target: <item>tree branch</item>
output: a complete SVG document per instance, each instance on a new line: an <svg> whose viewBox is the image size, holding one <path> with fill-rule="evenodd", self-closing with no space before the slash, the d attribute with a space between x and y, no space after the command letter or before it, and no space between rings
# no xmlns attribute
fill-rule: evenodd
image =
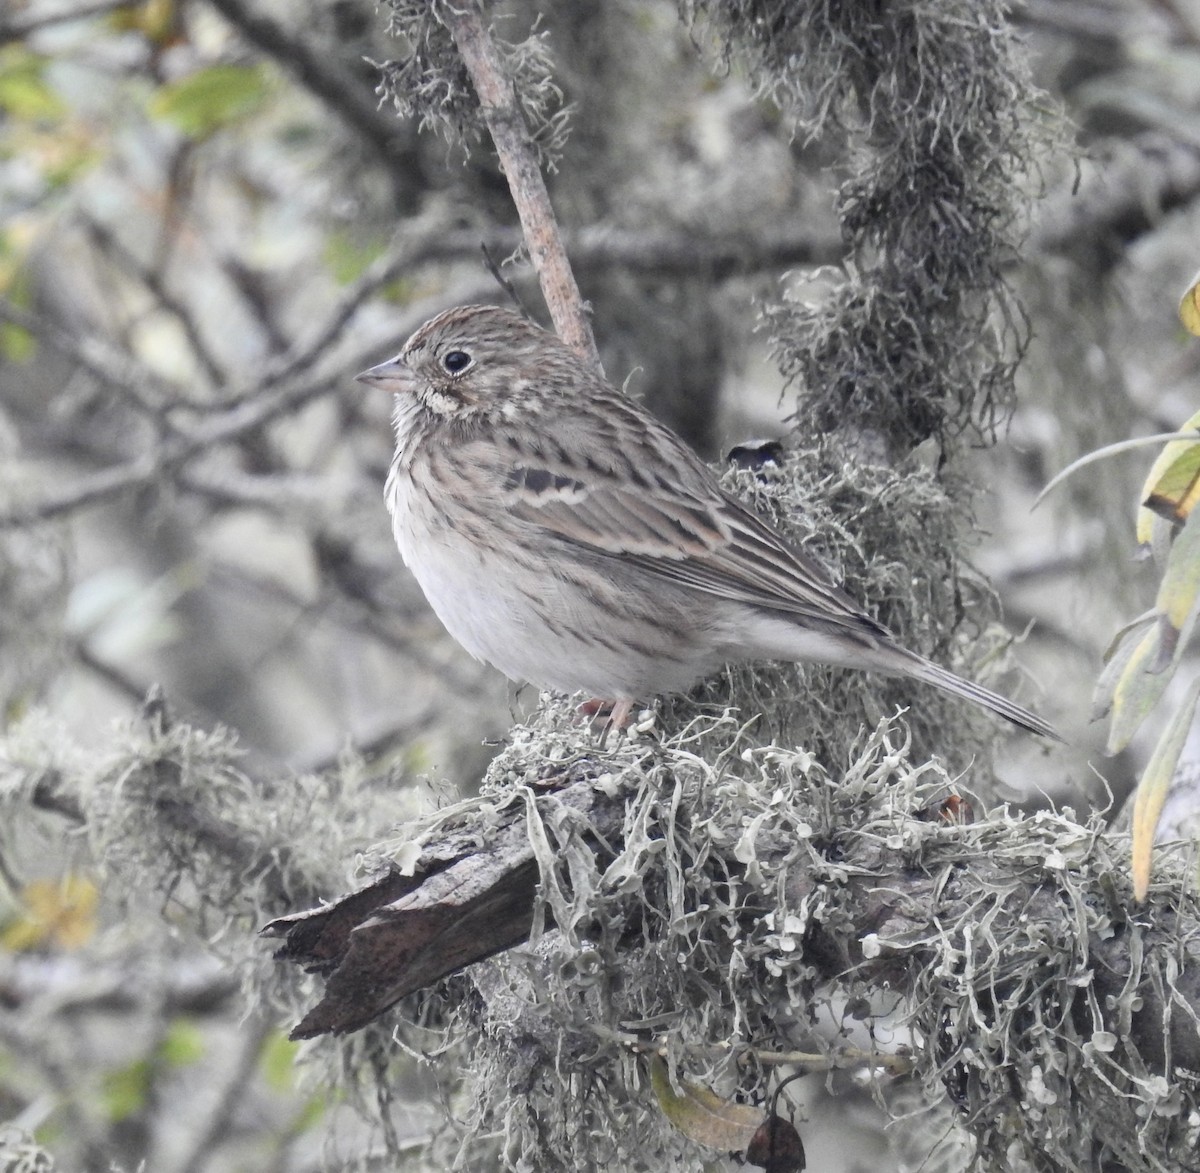
<svg viewBox="0 0 1200 1173"><path fill-rule="evenodd" d="M129 6L130 0L75 0L71 3L44 11L35 10L16 15L7 16L0 24L0 45L23 39L45 28L49 28L59 24L74 22L108 14L120 8Z"/></svg>
<svg viewBox="0 0 1200 1173"><path fill-rule="evenodd" d="M308 346L298 355L290 355L271 367L263 379L232 389L229 398L235 405L197 426L179 430L162 444L159 450L118 466L85 476L71 484L45 493L38 499L24 501L0 513L0 531L58 517L150 485L174 472L204 451L234 441L331 390L344 378L344 368L307 370L291 378L278 374L298 365ZM378 342L361 348L349 358L354 365L368 365L379 348ZM426 316L424 310L401 316L398 332L415 329Z"/></svg>
<svg viewBox="0 0 1200 1173"><path fill-rule="evenodd" d="M471 2L458 7L451 3L438 6L439 17L450 30L478 95L483 116L494 143L519 215L530 253L556 332L576 353L600 370L600 360L581 294L570 267L537 157L516 100L513 84L507 76L479 9Z"/></svg>
<svg viewBox="0 0 1200 1173"><path fill-rule="evenodd" d="M325 998L295 1031L297 1037L357 1030L401 999L468 965L492 955L527 935L534 918L535 886L522 879L534 858L523 804L507 804L493 826L477 822L467 834L452 808L438 813L438 822L456 828L423 842L421 862L412 877L389 872L365 888L315 910L275 919L261 932L287 940L279 958L317 967L329 977ZM1078 950L1104 961L1092 975L1101 998L1129 1004L1134 952L1177 947L1177 941L1200 938L1200 924L1192 903L1154 908L1155 926L1114 909L1120 929L1106 937L1057 936L1064 920L1054 886L1032 880L1028 859L987 856L962 869L954 844L939 861L936 841L926 842L920 869L911 865L913 838L933 839L925 822L897 824L895 845L865 839L842 880L847 886L838 903L859 909L854 937L821 933L809 941L810 958L823 980L837 981L850 972L880 988L906 989L916 974L937 962L938 924L952 923L1020 880L1019 915L1035 925L1055 925L1055 948L1065 954ZM604 863L620 853L627 794L595 788L593 762L585 761L560 787L548 786L540 803L580 811L596 828L591 843ZM458 907L464 893L493 909L490 936L479 936L477 927L448 916L433 942L422 932L419 963L410 954L412 925L423 924L438 911ZM1134 1041L1152 1066L1163 1061L1163 991L1139 989L1140 1006L1133 1024ZM1171 1040L1175 1061L1200 1071L1200 1036L1192 1019L1174 1017ZM1194 1013L1200 1016L1200 961L1191 960L1178 981ZM797 910L815 889L815 877L797 870L788 884L788 902ZM861 944L868 933L887 943L867 958ZM499 898L514 886L525 893L524 904ZM1078 867L1079 882L1085 883L1089 859ZM1099 888L1089 898L1105 901L1112 895ZM1083 827L1073 828L1081 838L1094 837ZM976 824L974 835L986 834L986 824Z"/></svg>
<svg viewBox="0 0 1200 1173"><path fill-rule="evenodd" d="M189 402L183 388L165 380L109 343L91 334L80 335L50 321L42 315L32 313L0 297L0 320L10 323L26 331L56 352L70 358L104 386L117 392L141 413L156 418L161 416L164 405Z"/></svg>
<svg viewBox="0 0 1200 1173"><path fill-rule="evenodd" d="M257 1071L264 1047L271 1034L272 1027L267 1021L260 1019L250 1024L242 1023L237 1042L236 1060L227 1074L217 1097L203 1116L198 1127L194 1129L184 1155L174 1166L175 1173L200 1173L212 1163L213 1155L243 1107L243 1101L247 1088Z"/></svg>
<svg viewBox="0 0 1200 1173"><path fill-rule="evenodd" d="M24 1010L31 1018L39 1014L41 1005L50 1004L57 1010L85 1011L105 1015L130 1013L145 1005L145 990L139 970L145 961L135 955L110 961L60 954L51 957L28 953L0 953L0 1004L7 1010ZM225 1012L232 1005L240 990L238 978L208 956L174 958L160 975L158 993L166 1014L198 1016Z"/></svg>
<svg viewBox="0 0 1200 1173"><path fill-rule="evenodd" d="M405 997L525 939L541 917L546 927L517 964L479 971L473 985L484 1001L491 982L513 999L513 973L527 974L530 1002L520 1002L520 1039L543 1026L565 1053L595 1056L578 1062L603 1086L604 1045L624 1019L666 1013L680 1047L738 1041L714 1034L700 1040L680 1007L720 995L742 1032L796 1050L779 1008L859 1001L897 996L919 1046L914 1059L919 1077L941 1081L965 1108L964 1121L990 1144L1012 1104L1040 1095L1038 1126L1065 1130L1081 1164L1135 1151L1146 1105L1176 1088L1187 1115L1191 1085L1179 1072L1200 1072L1200 924L1195 898L1161 888L1148 905L1131 914L1128 883L1118 878L1123 849L1092 827L1047 813L966 824L931 817L927 800L945 786L897 786L886 765L900 760L885 741L862 771L835 784L802 753L751 751L765 772L742 778L731 763L710 773L687 764L695 750L671 742L570 755L558 763L512 751L493 766L493 776L527 778L527 786L496 794L484 818L475 801L439 811L435 824L413 838L422 851L411 876L392 870L366 888L318 909L277 919L262 931L286 941L278 956L323 974L326 994L295 1029L296 1038L358 1030ZM1180 1152L1188 1131L1165 1109L1151 1114L1162 1153ZM622 989L607 1019L585 993L610 982ZM680 973L667 981L659 970L663 956L681 959ZM570 960L583 953L590 967L574 987ZM458 984L441 988L443 998L464 996ZM1102 1122L1081 1131L1083 1115ZM628 992L643 982L642 1002Z"/></svg>
<svg viewBox="0 0 1200 1173"><path fill-rule="evenodd" d="M371 363L385 342L362 345L333 373L314 375L365 303L382 288L424 262L477 258L481 244L498 255L519 252L524 242L519 230L498 228L446 230L436 223L414 235L408 234L371 264L365 273L341 294L322 325L308 341L271 361L257 380L232 387L218 399L199 401L94 336L79 337L42 318L0 299L0 318L25 328L49 346L72 359L105 385L119 390L143 412L160 419L164 403L185 406L188 410L223 413L157 452L84 477L23 506L0 512L0 530L69 514L153 484L205 450L233 440L329 391L349 368ZM757 235L701 237L683 230L645 231L595 225L565 236L572 263L584 270L617 268L636 273L724 280L742 274L783 270L790 266L833 264L843 255L840 242L796 225ZM435 302L447 306L484 297L486 286L475 278L449 288ZM400 316L390 337L397 344L430 315L429 300ZM274 396L265 393L284 383Z"/></svg>
<svg viewBox="0 0 1200 1173"><path fill-rule="evenodd" d="M126 246L122 240L104 224L85 214L82 219L85 229L100 249L143 286L156 302L180 324L192 354L210 385L217 387L226 382L226 374L202 334L198 323L189 306L169 289L162 272L143 264Z"/></svg>

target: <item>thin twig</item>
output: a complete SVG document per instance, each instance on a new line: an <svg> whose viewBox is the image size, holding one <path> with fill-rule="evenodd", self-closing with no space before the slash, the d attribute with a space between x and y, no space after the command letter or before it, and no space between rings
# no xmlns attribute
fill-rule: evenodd
<svg viewBox="0 0 1200 1173"><path fill-rule="evenodd" d="M142 413L157 419L166 404L175 405L186 398L183 388L164 379L107 342L93 334L79 335L0 297L0 321L7 322L24 330L55 351L71 359L104 386L118 392Z"/></svg>
<svg viewBox="0 0 1200 1173"><path fill-rule="evenodd" d="M270 296L268 282L261 271L252 267L241 258L230 254L220 257L219 263L230 282L236 289L249 309L265 337L270 354L279 355L288 352L290 348L286 333L279 322Z"/></svg>
<svg viewBox="0 0 1200 1173"><path fill-rule="evenodd" d="M55 1095L63 1133L79 1148L80 1167L98 1170L111 1167L106 1154L106 1136L96 1118L82 1109L85 1074L80 1065L46 1045L46 1039L34 1030L35 1022L22 1022L20 1016L0 1015L0 1042L6 1054L6 1067L12 1065L17 1075L24 1074L22 1068L36 1072Z"/></svg>
<svg viewBox="0 0 1200 1173"><path fill-rule="evenodd" d="M572 350L599 369L600 360L583 300L568 260L535 151L517 103L513 82L505 75L502 62L478 8L472 2L458 7L450 3L438 7L439 16L451 33L476 90L482 114L492 138L511 191L541 288L557 333Z"/></svg>
<svg viewBox="0 0 1200 1173"><path fill-rule="evenodd" d="M836 234L815 232L803 223L757 233L705 235L698 230L669 228L645 230L595 224L575 231L563 230L560 235L570 261L576 271L604 271L614 269L645 275L720 280L763 272L779 271L796 266L819 266L839 263L845 256L844 246ZM421 263L476 258L481 248L492 256L508 256L518 251L523 242L517 229L494 228L442 229L414 241L408 235L377 259L359 281L370 283L366 296ZM358 283L348 289L344 298L358 300Z"/></svg>
<svg viewBox="0 0 1200 1173"><path fill-rule="evenodd" d="M140 702L146 693L146 686L135 681L120 669L96 656L85 641L79 640L74 647L75 655L80 664L102 680L134 702Z"/></svg>
<svg viewBox="0 0 1200 1173"><path fill-rule="evenodd" d="M179 437L168 440L156 452L139 457L127 463L90 474L62 488L48 492L39 500L22 503L0 513L0 530L26 525L35 520L49 520L111 499L121 494L148 486L206 450L230 442L332 390L343 376L342 371L318 371L305 378L299 378L261 393L262 385L242 392L239 403L232 409ZM360 361L368 362L365 354Z"/></svg>
<svg viewBox="0 0 1200 1173"><path fill-rule="evenodd" d="M166 404L194 411L220 412L180 443L87 476L32 503L0 513L0 530L68 514L152 484L206 449L233 440L329 391L358 361L367 366L388 343L369 343L345 359L339 371L315 374L368 299L403 273L425 262L475 257L482 243L496 254L510 254L522 244L518 232L499 228L446 230L434 221L416 234L409 233L371 264L359 280L345 290L322 325L306 343L270 361L255 380L230 388L217 402L197 400L95 337L80 337L0 299L0 318L25 328L54 349L70 357L101 382L131 398L143 412L157 417ZM617 268L662 275L707 276L714 281L740 274L835 262L842 252L839 242L799 226L748 237L729 236L705 238L674 230L648 232L596 225L565 237L577 267L589 269ZM474 278L446 290L437 300L440 308L487 296L489 284ZM435 309L426 300L416 310L399 314L391 338L397 345Z"/></svg>
<svg viewBox="0 0 1200 1173"><path fill-rule="evenodd" d="M188 1150L175 1166L176 1173L198 1173L209 1164L241 1108L246 1089L256 1072L265 1045L271 1034L271 1026L263 1019L258 1019L254 1024L242 1027L236 1060L228 1074L219 1095L192 1136Z"/></svg>
<svg viewBox="0 0 1200 1173"><path fill-rule="evenodd" d="M142 960L134 946L127 946L127 952L103 960L62 953L44 957L33 953L9 953L0 955L0 988L7 1009L33 1017L44 1016L46 1006L60 1012L126 1015L137 1011L145 1005L147 990L137 979ZM205 954L172 958L158 973L159 993L167 1016L185 1014L197 1016L224 1013L240 990L237 976Z"/></svg>
<svg viewBox="0 0 1200 1173"><path fill-rule="evenodd" d="M643 231L599 225L564 235L569 258L577 269L598 270L612 269L663 276L705 277L716 281L743 274L783 270L790 266L834 264L845 254L839 239L798 226L752 236L705 237L681 230ZM508 256L520 249L524 241L519 230L505 228L449 229L439 217L420 227L407 226L403 237L370 264L361 277L344 291L322 326L304 347L283 356L269 368L262 381L266 386L310 365L335 344L364 304L379 290L425 263L478 257L481 246L490 254ZM450 305L469 297L466 290L451 290L438 300ZM473 282L470 287L480 289L478 296L486 296L485 287ZM224 406L237 396L235 392L222 400Z"/></svg>
<svg viewBox="0 0 1200 1173"><path fill-rule="evenodd" d="M162 272L143 264L124 243L105 225L85 215L83 222L88 233L99 248L115 260L117 264L140 283L155 299L157 308L165 309L180 324L193 355L203 370L208 382L214 386L221 386L226 380L226 375L203 337L198 324L189 307L168 288Z"/></svg>
<svg viewBox="0 0 1200 1173"><path fill-rule="evenodd" d="M8 17L0 25L0 45L22 39L45 28L107 14L121 8L131 6L131 0L95 0L91 3L86 3L81 0L72 0L72 2L47 11L34 11Z"/></svg>
<svg viewBox="0 0 1200 1173"><path fill-rule="evenodd" d="M486 246L482 244L481 249L484 259L485 266L499 285L522 314L529 316L527 311L511 279L502 272L500 265Z"/></svg>
<svg viewBox="0 0 1200 1173"><path fill-rule="evenodd" d="M335 367L317 365L321 348L314 342L270 365L262 378L233 389L227 398L234 406L186 431L181 430L155 451L123 464L87 475L64 487L50 491L37 500L26 500L0 512L0 531L62 516L153 484L207 450L238 440L275 419L333 390L353 370L377 360L378 353L385 344L377 340L363 344L352 355L344 356ZM427 318L429 301L417 308L400 313L389 339L402 340ZM466 297L479 296L480 281L447 290L446 299L451 306ZM18 319L23 326L29 318L17 313L10 314L8 305L0 300L0 319ZM133 379L144 376L142 369L131 363ZM287 377L295 368L301 372L292 377ZM311 366L301 360L311 355Z"/></svg>

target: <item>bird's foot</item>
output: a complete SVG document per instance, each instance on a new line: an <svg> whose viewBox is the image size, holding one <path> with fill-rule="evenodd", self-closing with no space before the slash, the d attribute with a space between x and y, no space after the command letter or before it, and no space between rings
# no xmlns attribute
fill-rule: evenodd
<svg viewBox="0 0 1200 1173"><path fill-rule="evenodd" d="M635 702L630 700L613 700L593 699L584 702L577 706L577 713L588 720L594 728L598 728L600 733L600 745L604 746L610 733L615 730L619 732L629 727L635 708Z"/></svg>

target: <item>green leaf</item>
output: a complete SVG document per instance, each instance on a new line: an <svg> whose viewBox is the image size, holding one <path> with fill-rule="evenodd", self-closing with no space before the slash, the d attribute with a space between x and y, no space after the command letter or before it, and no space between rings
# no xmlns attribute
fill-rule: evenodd
<svg viewBox="0 0 1200 1173"><path fill-rule="evenodd" d="M0 357L15 363L26 363L36 351L36 340L27 330L20 326L9 322L1 322L0 327Z"/></svg>
<svg viewBox="0 0 1200 1173"><path fill-rule="evenodd" d="M1151 876L1154 835L1171 785L1179 758L1191 729L1200 695L1200 678L1192 686L1186 698L1162 735L1138 784L1135 795L1132 819L1131 869L1134 897L1139 902L1145 899Z"/></svg>
<svg viewBox="0 0 1200 1173"><path fill-rule="evenodd" d="M63 102L44 80L46 59L17 46L0 51L0 109L19 120L34 121L56 120L65 114L66 108Z"/></svg>
<svg viewBox="0 0 1200 1173"><path fill-rule="evenodd" d="M306 1102L292 1122L290 1127L291 1131L298 1134L307 1131L323 1119L330 1105L329 1097L323 1095L313 1095Z"/></svg>
<svg viewBox="0 0 1200 1173"><path fill-rule="evenodd" d="M200 1061L205 1055L204 1035L192 1020L180 1018L172 1022L162 1043L159 1052L162 1059L170 1066L181 1067L192 1065Z"/></svg>
<svg viewBox="0 0 1200 1173"><path fill-rule="evenodd" d="M295 1086L295 1064L300 1045L288 1039L282 1031L276 1031L271 1034L263 1047L259 1062L264 1081L274 1090L281 1093L291 1092Z"/></svg>
<svg viewBox="0 0 1200 1173"><path fill-rule="evenodd" d="M1098 679L1093 693L1090 720L1095 721L1107 716L1112 708L1115 691L1130 661L1144 637L1147 627L1156 620L1156 612L1152 609L1122 628L1114 637L1104 655L1104 667Z"/></svg>
<svg viewBox="0 0 1200 1173"><path fill-rule="evenodd" d="M265 69L259 66L239 66L223 64L207 68L161 88L150 103L151 114L173 124L189 136L203 138L224 127L247 118L259 109L270 91Z"/></svg>
<svg viewBox="0 0 1200 1173"><path fill-rule="evenodd" d="M1111 755L1119 752L1126 747L1148 714L1160 698L1171 676L1164 672L1155 673L1150 670L1160 656L1160 623L1157 622L1132 643L1132 650L1115 683L1111 702L1112 720L1105 751Z"/></svg>
<svg viewBox="0 0 1200 1173"><path fill-rule="evenodd" d="M145 1105L150 1084L151 1064L147 1059L139 1059L122 1068L106 1073L102 1087L103 1102L110 1122L116 1123L135 1115Z"/></svg>
<svg viewBox="0 0 1200 1173"><path fill-rule="evenodd" d="M334 278L341 285L349 284L359 278L367 268L384 250L385 242L376 235L366 238L347 230L333 230L328 236L323 250L325 262Z"/></svg>

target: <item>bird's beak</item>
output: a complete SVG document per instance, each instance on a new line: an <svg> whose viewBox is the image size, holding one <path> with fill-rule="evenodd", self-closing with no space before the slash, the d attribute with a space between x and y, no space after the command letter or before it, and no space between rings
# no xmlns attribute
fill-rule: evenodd
<svg viewBox="0 0 1200 1173"><path fill-rule="evenodd" d="M393 359L371 368L357 375L357 381L394 393L413 392L416 386L413 374L407 365L398 359Z"/></svg>

